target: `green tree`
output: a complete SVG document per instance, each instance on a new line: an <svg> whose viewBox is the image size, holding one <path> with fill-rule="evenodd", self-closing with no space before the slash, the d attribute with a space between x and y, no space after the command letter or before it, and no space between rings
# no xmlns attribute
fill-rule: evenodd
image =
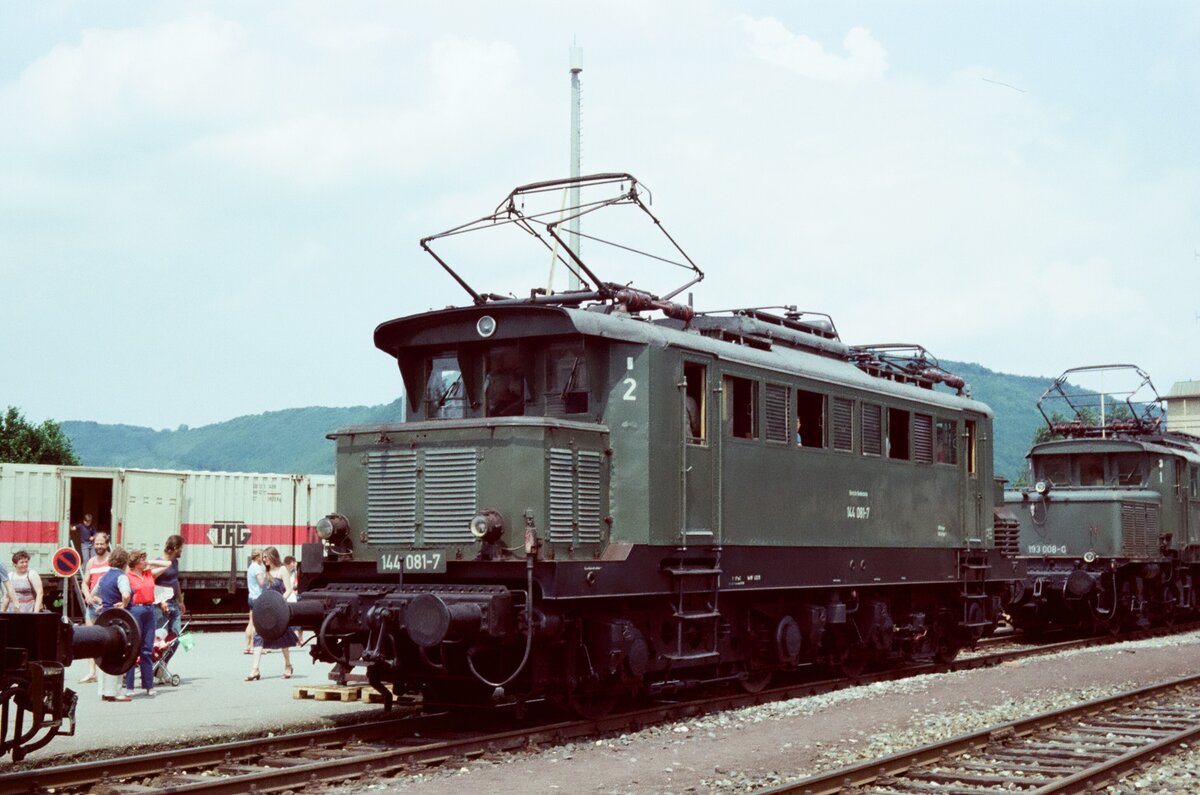
<svg viewBox="0 0 1200 795"><path fill-rule="evenodd" d="M78 465L79 461L72 448L70 439L63 433L58 422L47 420L37 427L25 419L17 408L10 406L0 420L0 462L67 465Z"/></svg>

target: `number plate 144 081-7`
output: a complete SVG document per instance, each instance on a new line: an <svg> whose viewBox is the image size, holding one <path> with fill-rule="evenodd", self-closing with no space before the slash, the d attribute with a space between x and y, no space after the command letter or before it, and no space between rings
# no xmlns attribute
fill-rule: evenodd
<svg viewBox="0 0 1200 795"><path fill-rule="evenodd" d="M377 560L377 573L445 573L447 568L446 563L446 555L439 551L416 551L412 552L382 552Z"/></svg>

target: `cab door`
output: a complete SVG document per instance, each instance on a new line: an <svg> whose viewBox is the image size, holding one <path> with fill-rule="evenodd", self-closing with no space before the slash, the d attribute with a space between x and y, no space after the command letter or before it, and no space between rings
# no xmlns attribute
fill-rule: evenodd
<svg viewBox="0 0 1200 795"><path fill-rule="evenodd" d="M719 471L719 412L715 403L712 383L713 373L707 362L685 360L683 364L683 376L680 380L681 438L683 466L681 476L683 521L680 533L683 545L703 545L719 542L719 532L714 495L720 494Z"/></svg>
<svg viewBox="0 0 1200 795"><path fill-rule="evenodd" d="M985 526L983 517L984 497L982 485L984 481L980 471L981 449L980 431L982 424L978 415L965 415L964 426L961 438L962 444L960 471L962 479L962 503L961 510L963 541L982 540L982 533Z"/></svg>

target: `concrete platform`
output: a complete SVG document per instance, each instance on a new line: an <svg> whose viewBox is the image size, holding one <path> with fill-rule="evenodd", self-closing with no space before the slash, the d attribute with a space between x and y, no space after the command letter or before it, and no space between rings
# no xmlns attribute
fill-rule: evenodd
<svg viewBox="0 0 1200 795"><path fill-rule="evenodd" d="M67 685L79 694L76 736L55 738L48 746L27 756L27 762L46 764L63 761L52 758L100 748L150 746L186 739L195 745L235 738L248 732L328 726L342 719L361 719L383 712L380 706L364 702L298 700L293 698L294 685L315 686L328 684L329 663L313 664L306 648L290 650L295 674L285 681L282 654L276 650L262 655L261 681L245 682L253 658L243 654L245 636L240 632L194 634L195 646L189 651L178 650L169 668L183 679L179 686L157 685L154 697L146 697L140 689L140 677L135 678L135 695L130 703L101 702L96 684L77 684L87 671L87 661L76 661L68 671ZM0 760L0 771L8 766L8 759Z"/></svg>

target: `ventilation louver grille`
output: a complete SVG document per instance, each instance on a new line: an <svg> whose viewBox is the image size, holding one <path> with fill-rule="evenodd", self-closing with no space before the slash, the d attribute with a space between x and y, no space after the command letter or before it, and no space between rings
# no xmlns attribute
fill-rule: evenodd
<svg viewBox="0 0 1200 795"><path fill-rule="evenodd" d="M549 512L550 540L554 543L595 543L601 541L602 511L601 488L602 454L594 451L576 451L566 448L552 448L549 454Z"/></svg>
<svg viewBox="0 0 1200 795"><path fill-rule="evenodd" d="M833 445L836 450L849 451L853 450L853 401L841 398L835 398L833 408Z"/></svg>
<svg viewBox="0 0 1200 795"><path fill-rule="evenodd" d="M384 544L411 544L415 540L416 518L416 453L409 451L399 452L379 451L368 453L368 542Z"/></svg>
<svg viewBox="0 0 1200 795"><path fill-rule="evenodd" d="M913 434L914 453L916 462L927 464L932 463L933 457L933 420L932 416L918 413L914 415Z"/></svg>
<svg viewBox="0 0 1200 795"><path fill-rule="evenodd" d="M1157 550L1159 539L1159 512L1157 506L1145 503L1124 502L1121 506L1122 526L1122 555L1129 557L1152 557Z"/></svg>
<svg viewBox="0 0 1200 795"><path fill-rule="evenodd" d="M876 404L862 404L862 450L865 455L882 455L882 407Z"/></svg>
<svg viewBox="0 0 1200 795"><path fill-rule="evenodd" d="M368 542L386 544L455 544L474 543L469 527L470 521L477 511L477 452L471 448L426 450L419 452L375 451L368 453Z"/></svg>
<svg viewBox="0 0 1200 795"><path fill-rule="evenodd" d="M789 389L783 385L766 384L766 441L789 442Z"/></svg>

